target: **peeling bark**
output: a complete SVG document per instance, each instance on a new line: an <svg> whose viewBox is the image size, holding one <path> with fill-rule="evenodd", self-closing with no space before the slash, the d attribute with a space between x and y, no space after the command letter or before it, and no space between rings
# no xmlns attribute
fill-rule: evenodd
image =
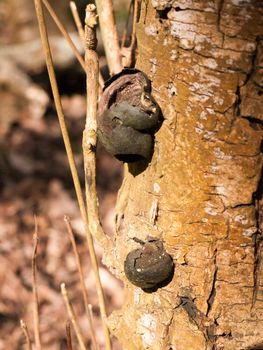
<svg viewBox="0 0 263 350"><path fill-rule="evenodd" d="M139 53L137 67L146 73L152 81L154 96L161 107L164 117L163 125L156 135L154 153L150 164L143 171L139 164L129 168L119 195L119 204L117 208L118 226L114 261L109 258L109 264L124 281L126 297L123 308L111 316L109 322L113 331L122 342L125 349L228 350L263 348L263 310L262 223L262 181L260 182L262 163L263 82L262 78L263 60L263 2L250 0L192 1L153 0L141 3L141 13L137 31ZM138 246L133 237L145 240L148 235L163 239L166 250L174 257L175 271L173 279L169 285L152 293L146 293L132 285L126 280L123 271L123 262L127 254Z"/></svg>

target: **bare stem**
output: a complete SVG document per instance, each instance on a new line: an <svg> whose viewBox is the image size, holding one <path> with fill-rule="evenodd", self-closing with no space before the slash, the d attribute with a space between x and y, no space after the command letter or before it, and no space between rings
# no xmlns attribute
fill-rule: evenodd
<svg viewBox="0 0 263 350"><path fill-rule="evenodd" d="M36 266L37 250L38 244L38 225L36 216L34 217L35 223L35 229L33 237L34 243L33 253L32 258L32 269L33 289L33 297L34 303L33 307L34 327L34 332L36 347L37 350L41 350L41 346L40 333L39 327L40 319L39 315L38 294L37 287Z"/></svg>
<svg viewBox="0 0 263 350"><path fill-rule="evenodd" d="M85 46L85 35L84 30L82 26L80 18L75 1L70 1L70 7L74 21L78 31L80 39L81 39L83 46L84 48Z"/></svg>
<svg viewBox="0 0 263 350"><path fill-rule="evenodd" d="M86 9L85 28L86 49L85 56L87 71L87 107L85 128L83 134L83 147L84 163L85 177L86 199L86 203L88 207L89 227L91 234L98 236L105 236L99 220L98 203L96 188L96 164L95 149L97 141L97 123L96 119L98 98L98 82L99 64L96 49L97 42L96 35L97 18L95 5L89 4ZM109 332L107 325L107 316L103 291L99 278L97 281L97 289L101 315L105 339L106 350L111 350L111 344ZM91 260L93 259L93 255L91 253Z"/></svg>
<svg viewBox="0 0 263 350"><path fill-rule="evenodd" d="M61 292L63 296L66 306L68 314L74 328L81 350L87 350L86 346L85 345L84 338L82 334L79 326L77 322L74 310L72 305L69 299L65 284L66 283L62 283L61 286Z"/></svg>
<svg viewBox="0 0 263 350"><path fill-rule="evenodd" d="M52 7L48 1L49 0L42 0L50 15L56 24L58 28L68 43L72 50L75 56L84 70L85 72L86 70L85 61L79 52L76 46L72 40L70 36L62 23L56 14ZM101 87L103 87L104 83L102 79L101 83Z"/></svg>
<svg viewBox="0 0 263 350"><path fill-rule="evenodd" d="M93 336L95 337L95 332L94 321L93 312L92 305L90 304L88 304L88 314L91 321L92 327ZM99 350L99 347L96 343L96 348L94 349Z"/></svg>
<svg viewBox="0 0 263 350"><path fill-rule="evenodd" d="M101 231L101 227L99 219L98 202L96 190L96 161L95 150L97 142L97 122L96 118L98 98L98 69L99 65L98 60L98 56L95 50L97 43L95 27L97 23L96 10L95 6L87 6L85 24L86 22L85 31L87 46L85 53L85 58L87 70L87 80L86 78L87 86L86 90L87 92L87 104L85 128L83 134L83 149L84 163L85 177L86 199L86 204L88 207L88 213L90 228L91 232Z"/></svg>
<svg viewBox="0 0 263 350"><path fill-rule="evenodd" d="M67 346L67 350L73 350L72 346L71 331L70 321L67 321L66 326L66 330Z"/></svg>
<svg viewBox="0 0 263 350"><path fill-rule="evenodd" d="M27 347L28 350L32 350L32 345L28 329L26 323L22 320L20 320L20 325L24 334L26 339Z"/></svg>
<svg viewBox="0 0 263 350"><path fill-rule="evenodd" d="M59 29L62 34L65 38L69 44L76 57L84 70L85 71L86 69L84 60L80 54L77 48L69 35L66 30L64 26L56 14L52 7L47 0L42 0L49 13Z"/></svg>
<svg viewBox="0 0 263 350"><path fill-rule="evenodd" d="M102 39L105 50L107 60L109 68L111 74L115 74L121 71L122 69L121 56L116 25L114 16L113 5L112 0L96 0L96 4L100 21L100 26Z"/></svg>
<svg viewBox="0 0 263 350"><path fill-rule="evenodd" d="M124 29L122 34L121 45L121 50L124 47L126 39L127 39L127 35L129 23L132 9L134 5L134 0L130 0L129 9L128 8L128 13Z"/></svg>
<svg viewBox="0 0 263 350"><path fill-rule="evenodd" d="M46 62L50 81L53 95L58 117L59 122L65 146L70 168L73 180L78 201L82 218L85 224L85 230L88 230L88 222L85 205L79 180L75 162L70 141L66 125L65 120L58 89L54 68L48 39L46 27L41 0L35 0L35 4L38 20L40 32L42 43L46 58Z"/></svg>
<svg viewBox="0 0 263 350"><path fill-rule="evenodd" d="M92 342L94 349L98 348L96 340L95 332L93 322L91 317L90 317L87 291L84 280L84 276L80 259L73 231L71 225L69 217L65 216L64 220L66 224L68 233L70 238L74 253L78 270L80 281L82 294L84 302L85 310L87 315L90 328L91 332L91 336Z"/></svg>
<svg viewBox="0 0 263 350"><path fill-rule="evenodd" d="M106 311L103 290L101 285L98 266L92 236L90 231L87 213L82 192L78 175L67 128L59 94L50 48L47 33L41 0L34 0L37 14L41 38L45 54L47 67L52 90L53 95L58 116L58 118L65 146L71 172L77 197L82 219L84 223L85 231L86 236L90 253L92 266L95 277L96 287L100 305L101 314L105 332L107 336L106 344L110 344L109 340L110 338L108 329L106 325ZM106 250L110 250L110 240L101 230L101 235L97 238L104 248ZM111 347L107 345L107 350L111 350Z"/></svg>
<svg viewBox="0 0 263 350"><path fill-rule="evenodd" d="M136 43L136 23L138 22L139 18L139 10L140 12L139 0L132 0L134 1L133 14L133 20L132 31L131 46L134 50L135 49Z"/></svg>
<svg viewBox="0 0 263 350"><path fill-rule="evenodd" d="M70 7L74 21L78 31L80 39L82 43L84 50L85 48L85 33L81 23L80 17L78 12L76 4L74 1L70 1ZM104 80L100 72L99 73L99 83L101 89L104 85Z"/></svg>
<svg viewBox="0 0 263 350"><path fill-rule="evenodd" d="M123 66L128 67L130 67L134 65L135 58L136 40L136 23L138 22L139 16L139 9L140 11L138 0L130 0L133 5L133 13L132 26L131 41L129 47L125 47L123 41L122 50L121 48L122 54L122 60ZM129 8L129 12L126 26L128 26L130 12ZM126 30L127 32L127 27Z"/></svg>
<svg viewBox="0 0 263 350"><path fill-rule="evenodd" d="M50 81L53 95L58 117L59 122L65 146L69 164L74 184L80 210L83 221L85 226L85 230L86 234L92 238L90 234L89 229L88 219L83 196L75 162L70 141L66 125L57 84L53 63L52 57L49 44L46 27L41 0L35 0L36 11L37 13L40 31L41 38L46 58L46 62ZM107 245L109 240L105 234L103 237L101 237L100 243ZM89 249L94 251L94 247Z"/></svg>

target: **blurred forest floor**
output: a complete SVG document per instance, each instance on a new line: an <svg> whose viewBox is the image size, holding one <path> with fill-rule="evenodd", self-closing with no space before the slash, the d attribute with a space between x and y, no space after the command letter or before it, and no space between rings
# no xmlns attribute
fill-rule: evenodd
<svg viewBox="0 0 263 350"><path fill-rule="evenodd" d="M84 313L76 265L63 217L69 215L75 233L82 263L84 269L89 301L94 307L96 334L99 344L103 344L103 336L94 281L90 261L66 156L52 98L39 37L33 0L7 0L0 2L0 350L25 349L25 340L19 325L20 318L27 323L31 336L33 336L33 308L31 262L33 248L34 214L37 215L39 226L39 244L37 264L38 270L38 284L40 307L40 330L44 349L66 349L66 338L65 325L68 318L60 290L60 283L65 282L78 315L79 320L88 344L90 340L88 325ZM65 42L47 14L47 20L62 101L81 179L83 185L83 163L81 146L85 115L85 76ZM113 230L114 214L113 210L116 199L116 194L122 180L122 164L109 157L99 146L98 151L98 172L97 179L102 223L107 233L111 234ZM105 292L108 312L120 307L123 298L121 283L112 276L104 266L100 265L101 278ZM67 1L50 1L69 32L75 31ZM76 1L79 11L84 15L85 2ZM120 14L125 10L126 2L119 4ZM97 257L101 259L101 250L96 245ZM114 350L121 349L120 345L114 340ZM76 32L72 37L77 40ZM105 59L100 62L105 66Z"/></svg>

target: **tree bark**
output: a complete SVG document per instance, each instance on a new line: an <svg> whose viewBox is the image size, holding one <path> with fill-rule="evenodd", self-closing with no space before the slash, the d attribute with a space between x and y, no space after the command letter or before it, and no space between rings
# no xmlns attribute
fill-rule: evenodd
<svg viewBox="0 0 263 350"><path fill-rule="evenodd" d="M162 126L155 136L154 154L146 169L140 169L139 165L130 166L119 194L117 210L120 225L116 233L116 246L114 260L109 257L108 264L125 283L125 302L122 309L110 316L109 324L126 349L151 349L184 350L221 349L230 350L263 348L263 272L262 261L263 253L258 208L262 192L260 181L262 162L263 82L262 78L263 60L263 11L262 2L249 0L191 1L152 0L141 3L140 19L137 28L138 51L137 68L145 72L152 81L154 96L161 107L164 118ZM132 238L146 239L148 235L163 239L166 250L173 256L175 264L174 276L170 284L152 293L147 293L132 285L124 276L123 263L127 254L139 245Z"/></svg>

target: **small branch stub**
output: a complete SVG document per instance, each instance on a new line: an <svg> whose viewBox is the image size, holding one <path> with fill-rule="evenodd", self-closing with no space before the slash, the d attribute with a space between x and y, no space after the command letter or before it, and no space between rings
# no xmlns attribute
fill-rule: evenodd
<svg viewBox="0 0 263 350"><path fill-rule="evenodd" d="M95 28L97 25L97 21L96 6L93 4L89 4L86 8L86 13L85 22L86 26L85 31L86 31L85 36L85 41L86 49L89 50L96 50L97 44L97 40Z"/></svg>
<svg viewBox="0 0 263 350"><path fill-rule="evenodd" d="M151 83L144 73L136 69L125 69L120 73L115 75L105 84L105 88L99 103L98 114L98 138L107 151L118 159L125 162L135 162L142 159L149 160L152 154L153 146L153 134L160 125L160 109L157 103L151 95Z"/></svg>

